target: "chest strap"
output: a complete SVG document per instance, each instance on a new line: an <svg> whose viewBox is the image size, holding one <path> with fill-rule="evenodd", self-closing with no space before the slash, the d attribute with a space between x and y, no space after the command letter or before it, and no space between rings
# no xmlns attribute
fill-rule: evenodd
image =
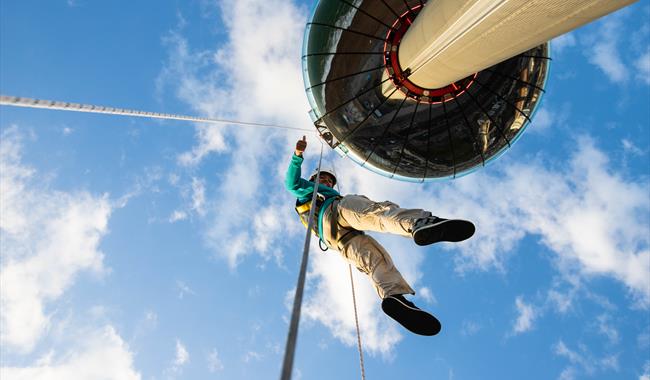
<svg viewBox="0 0 650 380"><path fill-rule="evenodd" d="M297 199L295 209L303 225L307 228L309 223L309 215L312 205L311 199L304 203L300 203ZM325 199L324 196L319 193L317 195L315 208L314 212L314 216L315 220L318 220L318 216L322 205ZM316 236L319 236L318 229L318 223L313 223L312 230Z"/></svg>

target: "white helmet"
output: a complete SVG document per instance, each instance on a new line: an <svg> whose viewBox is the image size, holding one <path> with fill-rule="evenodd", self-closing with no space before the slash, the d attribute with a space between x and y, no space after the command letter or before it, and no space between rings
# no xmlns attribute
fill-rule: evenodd
<svg viewBox="0 0 650 380"><path fill-rule="evenodd" d="M321 175L324 173L326 173L330 175L333 179L333 186L336 185L337 181L334 171L329 168L321 168L320 173L321 171ZM310 181L313 181L315 178L318 172L318 169L315 169L312 174L309 178Z"/></svg>

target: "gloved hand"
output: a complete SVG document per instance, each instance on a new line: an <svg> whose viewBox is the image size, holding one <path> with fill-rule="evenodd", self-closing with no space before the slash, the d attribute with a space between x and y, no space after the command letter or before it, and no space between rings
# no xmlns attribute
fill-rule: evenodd
<svg viewBox="0 0 650 380"><path fill-rule="evenodd" d="M295 150L295 154L298 156L302 156L302 154L306 149L307 145L306 136L302 136L304 137L302 139L297 141Z"/></svg>

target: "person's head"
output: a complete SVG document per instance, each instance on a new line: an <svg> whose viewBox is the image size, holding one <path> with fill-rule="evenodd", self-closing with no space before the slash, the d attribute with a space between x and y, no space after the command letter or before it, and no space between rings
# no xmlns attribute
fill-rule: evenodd
<svg viewBox="0 0 650 380"><path fill-rule="evenodd" d="M337 181L335 176L332 172L332 171L321 169L321 171L319 177L319 183L327 186L332 188L336 185ZM310 181L314 181L315 177L316 177L317 171L316 171L310 176Z"/></svg>

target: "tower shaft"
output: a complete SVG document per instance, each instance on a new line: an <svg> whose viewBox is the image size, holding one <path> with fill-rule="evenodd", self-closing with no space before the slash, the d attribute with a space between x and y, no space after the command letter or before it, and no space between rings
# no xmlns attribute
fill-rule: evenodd
<svg viewBox="0 0 650 380"><path fill-rule="evenodd" d="M579 27L636 1L637 0L437 0L428 2L404 35L399 48L399 62L402 69L410 68L413 74L409 78L413 83L426 88L440 88L505 60Z"/></svg>

